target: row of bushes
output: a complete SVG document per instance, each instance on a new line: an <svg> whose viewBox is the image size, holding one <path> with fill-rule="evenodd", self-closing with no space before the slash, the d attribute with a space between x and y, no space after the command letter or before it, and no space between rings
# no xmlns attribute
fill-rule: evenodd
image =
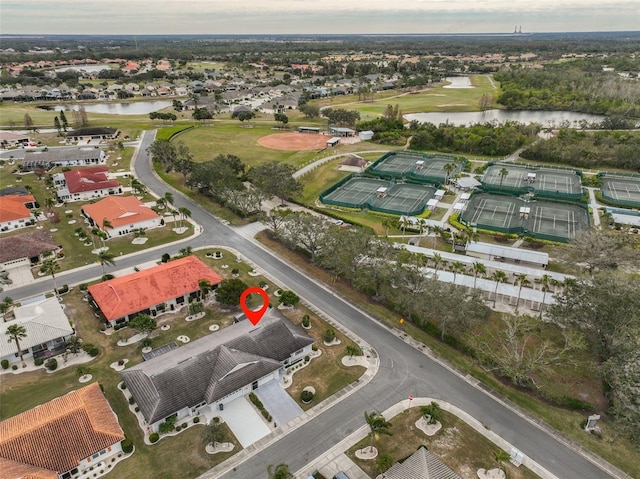
<svg viewBox="0 0 640 479"><path fill-rule="evenodd" d="M262 403L254 393L249 393L249 397L251 401L260 411L263 416L268 422L272 422L272 417L269 413L264 407Z"/></svg>

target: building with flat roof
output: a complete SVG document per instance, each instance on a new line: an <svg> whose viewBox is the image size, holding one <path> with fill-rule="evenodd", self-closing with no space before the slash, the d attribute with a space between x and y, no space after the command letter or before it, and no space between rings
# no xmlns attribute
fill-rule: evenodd
<svg viewBox="0 0 640 479"><path fill-rule="evenodd" d="M548 253L533 251L521 248L502 246L487 243L477 242L468 242L466 250L468 256L497 261L510 261L516 263L526 263L544 268L548 267L549 257Z"/></svg>
<svg viewBox="0 0 640 479"><path fill-rule="evenodd" d="M30 170L42 169L48 170L56 166L87 166L104 164L106 161L106 155L103 150L97 147L86 147L84 148L57 148L46 151L30 152L26 152L21 165L21 169Z"/></svg>

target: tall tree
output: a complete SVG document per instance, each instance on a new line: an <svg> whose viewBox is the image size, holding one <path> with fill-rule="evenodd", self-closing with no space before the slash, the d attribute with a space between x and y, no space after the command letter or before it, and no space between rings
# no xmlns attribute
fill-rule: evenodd
<svg viewBox="0 0 640 479"><path fill-rule="evenodd" d="M472 264L472 269L474 278L474 282L473 289L477 289L477 280L478 276L483 277L487 274L487 270L485 265L481 262L477 261Z"/></svg>
<svg viewBox="0 0 640 479"><path fill-rule="evenodd" d="M249 286L241 280L236 278L232 278L223 280L215 291L216 299L221 305L233 307L239 305L241 295Z"/></svg>
<svg viewBox="0 0 640 479"><path fill-rule="evenodd" d="M374 444L374 440L378 438L380 434L393 435L389 430L392 426L390 422L388 422L382 414L378 412L373 412L369 413L365 410L364 417L366 422L369 427L370 431L370 449L372 452Z"/></svg>
<svg viewBox="0 0 640 479"><path fill-rule="evenodd" d="M25 327L20 324L13 324L8 326L5 333L8 337L8 342L14 342L23 367L27 367L23 357L22 348L20 344L21 340L27 337L27 333Z"/></svg>
<svg viewBox="0 0 640 479"><path fill-rule="evenodd" d="M150 316L146 314L138 314L133 318L129 321L128 326L135 330L138 334L144 334L148 335L157 328L157 324L155 319Z"/></svg>
<svg viewBox="0 0 640 479"><path fill-rule="evenodd" d="M103 276L106 275L105 266L108 265L113 266L117 263L115 261L115 256L114 254L104 250L101 250L98 254L98 261L102 268Z"/></svg>
<svg viewBox="0 0 640 479"><path fill-rule="evenodd" d="M55 274L61 270L60 266L58 262L53 258L49 258L44 260L40 268L40 272L46 275L51 275L54 283L54 291L57 296L57 288Z"/></svg>
<svg viewBox="0 0 640 479"><path fill-rule="evenodd" d="M69 126L68 121L65 114L63 109L61 109L59 113L60 121L62 125L63 130L66 132Z"/></svg>
<svg viewBox="0 0 640 479"><path fill-rule="evenodd" d="M577 235L571 243L573 247L568 249L567 260L583 268L590 276L599 271L613 270L617 268L632 269L640 266L640 253L633 238L629 235L610 232L605 229L594 229Z"/></svg>
<svg viewBox="0 0 640 479"><path fill-rule="evenodd" d="M526 274L522 273L517 275L514 284L518 284L519 286L517 300L515 310L516 314L517 313L519 309L519 303L523 287L527 287L531 285L531 283Z"/></svg>
<svg viewBox="0 0 640 479"><path fill-rule="evenodd" d="M297 181L293 176L295 169L292 165L276 161L272 161L252 168L248 173L248 177L254 186L268 196L275 196L279 198L283 206L285 201L298 194L302 191L302 184Z"/></svg>
<svg viewBox="0 0 640 479"><path fill-rule="evenodd" d="M499 188L502 189L502 187L504 180L508 175L509 173L508 169L503 167L504 168L501 168L499 172L500 180Z"/></svg>
<svg viewBox="0 0 640 479"><path fill-rule="evenodd" d="M540 284L541 288L543 292L543 298L541 304L540 303L539 319L541 319L545 305L546 299L546 295L550 288L551 287L553 278L547 274L545 274L540 278L535 279L535 283Z"/></svg>
<svg viewBox="0 0 640 479"><path fill-rule="evenodd" d="M500 270L495 270L492 274L491 278L495 283L494 296L493 307L496 308L497 296L497 292L500 284L508 282L508 276L504 271Z"/></svg>
<svg viewBox="0 0 640 479"><path fill-rule="evenodd" d="M28 113L25 113L24 118L24 125L26 129L33 129L34 123L31 117Z"/></svg>
<svg viewBox="0 0 640 479"><path fill-rule="evenodd" d="M61 132L62 127L59 119L56 115L54 118L54 126L56 129L59 137L62 133Z"/></svg>

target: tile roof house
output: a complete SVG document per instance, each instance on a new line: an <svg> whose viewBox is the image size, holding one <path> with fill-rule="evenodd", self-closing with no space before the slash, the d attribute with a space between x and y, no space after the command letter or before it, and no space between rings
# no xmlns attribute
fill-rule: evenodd
<svg viewBox="0 0 640 479"><path fill-rule="evenodd" d="M102 392L98 383L93 384L71 392L4 421L0 422L0 475L7 479L31 478L40 479L49 479L68 478L75 474L84 472L90 468L106 463L107 459L122 452L120 443L125 437L114 413Z"/></svg>
<svg viewBox="0 0 640 479"><path fill-rule="evenodd" d="M161 217L149 207L133 196L120 197L116 196L110 196L92 204L88 204L82 207L82 214L89 219L91 224L96 226L105 232L109 238L128 234L139 228L145 229L158 227L162 225ZM112 226L104 227L105 220Z"/></svg>
<svg viewBox="0 0 640 479"><path fill-rule="evenodd" d="M0 323L0 359L7 359L11 364L20 360L15 343L7 341L6 329L13 324L18 324L24 327L27 335L20 342L24 358L45 359L63 353L65 349L65 343L75 332L56 297L52 297L41 301L14 308L13 312L16 319Z"/></svg>
<svg viewBox="0 0 640 479"><path fill-rule="evenodd" d="M115 194L122 194L122 187L119 182L108 178L109 169L105 166L96 166L87 168L74 170L55 174L53 177L54 184L58 187L57 194L59 200L65 202L84 201Z"/></svg>
<svg viewBox="0 0 640 479"><path fill-rule="evenodd" d="M102 149L95 147L84 147L86 148L68 149L52 149L48 151L30 152L26 152L21 165L23 169L34 170L38 168L42 168L46 170L53 168L55 166L84 166L104 164L106 161L106 155Z"/></svg>
<svg viewBox="0 0 640 479"><path fill-rule="evenodd" d="M462 479L454 472L428 451L426 447L420 446L417 451L402 462L395 464L383 474L379 475L376 479Z"/></svg>
<svg viewBox="0 0 640 479"><path fill-rule="evenodd" d="M280 379L284 367L300 361L310 352L314 340L305 332L271 308L256 327L247 321L242 321L166 353L153 358L121 372L123 380L151 429L155 431L161 422L175 413L179 421L187 417L222 410L225 404L254 390L272 381Z"/></svg>
<svg viewBox="0 0 640 479"><path fill-rule="evenodd" d="M32 214L31 209L38 206L35 197L31 195L7 195L5 196L0 196L0 232L12 230L32 225L35 218Z"/></svg>
<svg viewBox="0 0 640 479"><path fill-rule="evenodd" d="M200 289L199 282L204 279L208 280L214 288L222 282L222 277L217 274L195 256L188 256L144 270L89 286L88 290L93 301L110 325L124 323L139 313L149 314L154 317L166 311L172 311L188 303L188 298L194 298L198 296Z"/></svg>
<svg viewBox="0 0 640 479"><path fill-rule="evenodd" d="M13 236L0 238L0 267L5 268L10 265L23 264L28 266L37 263L42 260L47 253L53 253L58 252L61 248L54 240L50 232L44 229L37 230Z"/></svg>

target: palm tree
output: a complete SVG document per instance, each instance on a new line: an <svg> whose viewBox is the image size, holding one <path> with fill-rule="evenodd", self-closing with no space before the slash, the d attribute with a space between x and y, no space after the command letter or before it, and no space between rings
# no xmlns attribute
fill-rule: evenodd
<svg viewBox="0 0 640 479"><path fill-rule="evenodd" d="M172 193L167 191L167 192L164 193L164 198L165 204L170 205L168 204L173 204L174 198L174 197Z"/></svg>
<svg viewBox="0 0 640 479"><path fill-rule="evenodd" d="M47 209L51 209L55 204L56 203L54 199L52 197L48 197L44 199L44 204Z"/></svg>
<svg viewBox="0 0 640 479"><path fill-rule="evenodd" d="M456 168L455 164L451 163L446 163L443 168L445 172L445 185L448 184L451 173L456 170Z"/></svg>
<svg viewBox="0 0 640 479"><path fill-rule="evenodd" d="M503 462L508 461L511 459L511 455L505 451L501 449L497 449L499 450L494 451L494 458L498 464L499 468L503 470Z"/></svg>
<svg viewBox="0 0 640 479"><path fill-rule="evenodd" d="M486 266L481 262L477 261L472 264L472 269L474 277L474 282L473 289L475 290L477 287L477 277L479 276L483 277L486 275L487 271Z"/></svg>
<svg viewBox="0 0 640 479"><path fill-rule="evenodd" d="M438 236L442 237L443 236L445 231L442 227L438 226L434 226L433 229L434 234L433 245L433 249L437 248L436 247L436 243L437 239Z"/></svg>
<svg viewBox="0 0 640 479"><path fill-rule="evenodd" d="M421 244L421 238L424 232L427 227L427 223L425 218L420 218L419 217L418 222L419 233L418 242L419 247Z"/></svg>
<svg viewBox="0 0 640 479"><path fill-rule="evenodd" d="M436 253L435 253L433 257L434 266L435 272L435 276L437 279L437 272L440 266L443 262L443 259L440 254Z"/></svg>
<svg viewBox="0 0 640 479"><path fill-rule="evenodd" d="M98 260L101 265L103 274L103 276L106 275L105 266L106 265L115 266L116 262L115 261L115 255L106 251L103 250L98 253Z"/></svg>
<svg viewBox="0 0 640 479"><path fill-rule="evenodd" d="M7 296L4 299L0 304L0 315L3 315L10 311L12 307L13 307L15 303L14 303L13 299Z"/></svg>
<svg viewBox="0 0 640 479"><path fill-rule="evenodd" d="M269 479L295 479L295 476L291 473L287 464L281 463L274 467L273 465L268 465L267 470Z"/></svg>
<svg viewBox="0 0 640 479"><path fill-rule="evenodd" d="M402 216L400 220L401 227L403 232L403 236L405 235L406 229L410 224L409 218L405 216Z"/></svg>
<svg viewBox="0 0 640 479"><path fill-rule="evenodd" d="M50 258L44 260L40 268L40 272L41 272L45 275L51 275L54 283L54 291L57 296L57 287L56 283L55 274L61 270L60 266L54 258Z"/></svg>
<svg viewBox="0 0 640 479"><path fill-rule="evenodd" d="M183 221L183 220L191 217L191 212L188 208L184 207L177 208L181 218L180 226L182 229Z"/></svg>
<svg viewBox="0 0 640 479"><path fill-rule="evenodd" d="M22 367L26 367L26 364L23 358L22 349L20 345L20 340L24 339L27 335L25 327L19 324L13 324L8 326L5 332L5 334L9 336L8 342L15 342L22 365Z"/></svg>
<svg viewBox="0 0 640 479"><path fill-rule="evenodd" d="M147 190L144 184L143 184L138 180L134 178L131 182L131 187L134 193L139 195L143 195L145 194Z"/></svg>
<svg viewBox="0 0 640 479"><path fill-rule="evenodd" d="M546 299L546 294L549 290L553 283L553 278L547 274L545 274L540 278L535 280L535 282L541 285L541 289L543 292L543 297L542 302L540 306L539 319L543 318L542 317L543 311Z"/></svg>
<svg viewBox="0 0 640 479"><path fill-rule="evenodd" d="M182 257L190 256L192 253L192 248L191 246L186 246L179 251Z"/></svg>
<svg viewBox="0 0 640 479"><path fill-rule="evenodd" d="M385 229L385 237L388 237L390 227L393 225L393 221L390 219L385 219L382 221L382 225Z"/></svg>
<svg viewBox="0 0 640 479"><path fill-rule="evenodd" d="M506 176L508 176L509 172L508 169L507 169L503 167L499 172L500 180L500 189L502 189L503 182Z"/></svg>
<svg viewBox="0 0 640 479"><path fill-rule="evenodd" d="M493 306L495 309L497 298L497 291L500 283L505 283L509 280L505 272L500 270L495 270L492 275L491 278L496 283L494 293L494 299Z"/></svg>
<svg viewBox="0 0 640 479"><path fill-rule="evenodd" d="M519 287L517 301L515 311L518 312L519 304L522 288L525 286L529 286L531 283L528 279L526 274L522 273L518 275L517 274L514 284L519 284Z"/></svg>
<svg viewBox="0 0 640 479"><path fill-rule="evenodd" d="M156 206L160 209L164 209L166 205L165 199L163 198L157 198L156 201Z"/></svg>
<svg viewBox="0 0 640 479"><path fill-rule="evenodd" d="M454 261L450 266L450 271L453 272L453 285L457 284L456 283L456 278L458 273L462 273L466 270L465 264L459 261Z"/></svg>
<svg viewBox="0 0 640 479"><path fill-rule="evenodd" d="M371 442L370 445L370 451L373 451L373 446L374 440L379 434L383 434L392 435L389 429L391 427L391 423L386 420L382 414L378 412L374 412L368 413L365 410L364 414L365 420L370 429Z"/></svg>
<svg viewBox="0 0 640 479"><path fill-rule="evenodd" d="M112 224L107 218L103 218L102 223L102 229L106 232L107 229L113 229L113 225Z"/></svg>
<svg viewBox="0 0 640 479"><path fill-rule="evenodd" d="M200 279L198 282L202 298L205 298L209 292L212 288L211 282L209 280L205 279Z"/></svg>

